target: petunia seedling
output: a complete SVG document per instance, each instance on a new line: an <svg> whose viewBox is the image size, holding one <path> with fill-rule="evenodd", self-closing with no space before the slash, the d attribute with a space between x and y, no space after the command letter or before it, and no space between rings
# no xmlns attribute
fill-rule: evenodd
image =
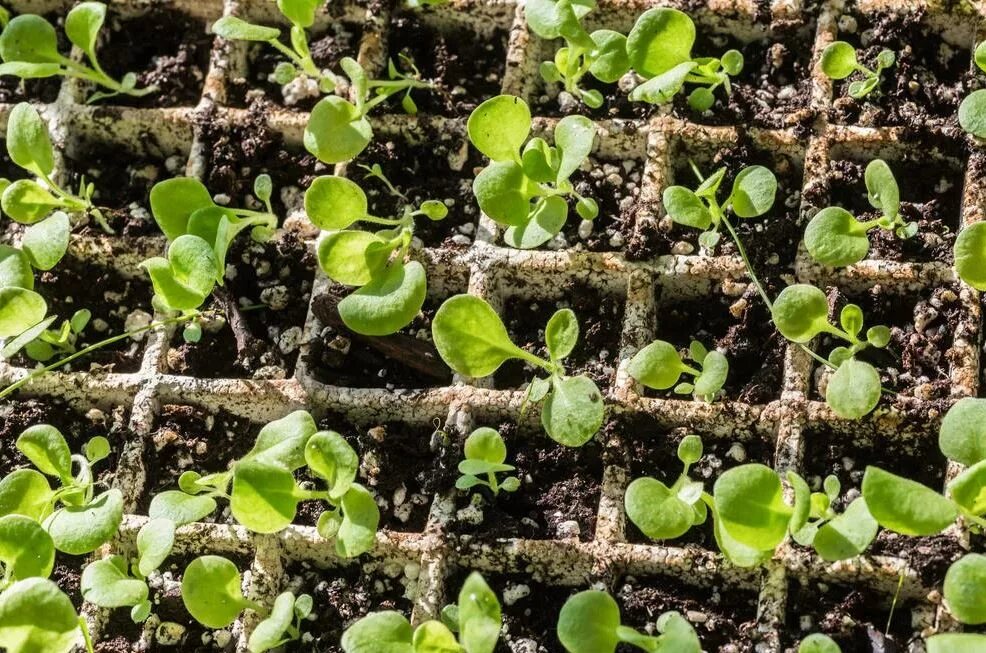
<svg viewBox="0 0 986 653"><path fill-rule="evenodd" d="M727 358L719 352L714 350L710 351L698 341L692 341L688 350L688 355L694 366L685 363L677 349L668 342L656 340L642 349L630 359L628 370L629 375L646 387L657 390L665 390L673 388L676 394L690 394L697 398L711 403L719 396L728 376L729 364ZM693 378L688 381L679 383L683 374Z"/></svg>
<svg viewBox="0 0 986 653"><path fill-rule="evenodd" d="M925 644L927 653L976 653L986 649L986 635L973 633L945 633L931 636L925 640Z"/></svg>
<svg viewBox="0 0 986 653"><path fill-rule="evenodd" d="M182 576L181 591L183 603L191 616L207 628L218 629L229 627L244 610L251 610L264 618L257 625L248 640L247 649L250 653L262 653L299 639L301 635L301 624L311 613L313 606L312 597L307 594L295 595L288 591L279 594L270 607L246 598L242 592L242 576L233 562L221 556L207 555L196 558L186 568Z"/></svg>
<svg viewBox="0 0 986 653"><path fill-rule="evenodd" d="M587 590L573 595L565 602L560 613L557 626L558 639L568 653L614 653L621 644L626 644L646 652L673 651L677 653L700 653L702 649L698 636L689 622L679 612L666 612L658 616L656 624L657 634L646 634L623 624L618 604L609 593L596 590Z"/></svg>
<svg viewBox="0 0 986 653"><path fill-rule="evenodd" d="M433 83L420 80L420 72L412 65L409 73L401 73L393 63L388 63L388 80L374 80L369 78L360 64L354 59L347 57L340 61L340 67L349 79L352 102L338 96L331 95L320 100L313 109L303 135L305 148L324 163L334 164L351 160L363 151L373 138L373 129L367 117L370 111L396 94L403 93L402 106L407 113L416 113L416 108L410 94L414 89L433 89Z"/></svg>
<svg viewBox="0 0 986 653"><path fill-rule="evenodd" d="M986 138L986 89L981 89L973 92L963 100L959 107L958 116L960 126L967 132L979 138ZM986 40L977 46L974 56L977 67L982 71L986 72Z"/></svg>
<svg viewBox="0 0 986 653"><path fill-rule="evenodd" d="M515 476L509 476L499 481L496 474L513 472L516 468L505 463L507 455L507 448L501 435L494 428L482 427L473 431L467 438L464 444L465 459L458 463L458 472L463 475L456 481L456 489L467 490L480 485L485 486L496 496L502 491L513 492L520 488L520 479Z"/></svg>
<svg viewBox="0 0 986 653"><path fill-rule="evenodd" d="M563 362L573 351L578 339L579 329L576 315L569 309L561 309L551 317L545 329L545 339L550 358L544 359L517 346L512 342L504 324L491 306L483 300L472 295L460 294L445 301L435 315L432 325L433 340L442 359L457 373L467 377L480 378L490 376L507 360L519 359L548 373L547 377L535 377L526 389L525 402L542 404L541 419L544 429L551 438L565 446L578 447L586 443L601 427L605 411L601 393L593 381L585 375L567 376Z"/></svg>
<svg viewBox="0 0 986 653"><path fill-rule="evenodd" d="M951 565L946 574L943 586L943 593L946 605L953 616L961 623L971 625L978 625L986 623L986 556L976 553L971 553L965 555Z"/></svg>
<svg viewBox="0 0 986 653"><path fill-rule="evenodd" d="M52 581L45 578L34 577L16 582L0 594L0 647L11 653L25 653L39 651L47 653L69 653L85 642L87 651L92 651L91 638L86 620L78 614L71 599Z"/></svg>
<svg viewBox="0 0 986 653"><path fill-rule="evenodd" d="M344 653L378 653L382 650L408 652L493 653L499 639L502 622L501 606L495 594L477 571L468 576L459 593L457 604L447 607L442 613L443 620L428 620L414 628L404 615L395 611L385 611L372 613L358 620L343 633L341 644Z"/></svg>
<svg viewBox="0 0 986 653"><path fill-rule="evenodd" d="M599 210L596 201L578 194L570 178L588 157L595 144L596 124L583 116L568 116L559 120L554 129L554 147L539 137L529 139L532 123L529 107L522 99L509 95L501 95L485 101L474 110L468 120L467 129L471 143L492 162L475 177L473 190L480 207L486 215L506 228L503 238L510 246L523 249L535 248L550 240L562 230L568 218L569 205L565 198L574 198L576 211L583 220L594 220Z"/></svg>
<svg viewBox="0 0 986 653"><path fill-rule="evenodd" d="M947 489L948 495L955 507L968 523L971 530L986 532L986 460L986 430L983 426L986 415L986 399L964 398L955 403L949 410L942 421L939 434L939 448L948 459L965 466L962 472L949 482Z"/></svg>
<svg viewBox="0 0 986 653"><path fill-rule="evenodd" d="M820 633L814 633L804 638L799 645L797 653L841 653L841 647L830 637Z"/></svg>
<svg viewBox="0 0 986 653"><path fill-rule="evenodd" d="M534 0L525 4L525 15L528 24L533 32L545 40L565 39L565 46L558 49L551 61L544 61L540 67L540 74L547 83L563 82L565 91L594 109L603 105L603 96L598 90L581 88L580 84L585 75L589 74L604 83L614 83L629 71L630 64L626 49L627 37L613 30L603 29L587 32L580 20L597 6L595 0Z"/></svg>
<svg viewBox="0 0 986 653"><path fill-rule="evenodd" d="M856 50L852 45L843 41L835 41L827 46L822 52L821 61L821 68L824 74L833 80L843 80L856 73L861 73L862 78L850 82L848 89L850 97L857 99L863 98L879 87L883 71L892 67L896 61L896 55L891 50L883 49L877 56L875 69L871 69L859 63Z"/></svg>
<svg viewBox="0 0 986 653"><path fill-rule="evenodd" d="M99 2L82 2L71 9L65 17L65 32L67 39L87 57L89 66L59 53L56 29L41 16L30 14L14 17L0 34L0 58L4 63L0 65L0 74L28 79L61 76L87 81L102 89L91 94L88 99L89 103L123 94L139 98L158 91L156 86L137 88L137 74L128 73L118 80L108 75L98 61L96 51L98 38L106 18L106 5Z"/></svg>
<svg viewBox="0 0 986 653"><path fill-rule="evenodd" d="M793 343L806 344L821 333L843 340L848 346L837 346L827 356L827 364L836 370L829 379L825 396L828 404L837 415L849 419L857 419L871 412L879 401L882 391L879 372L870 364L857 358L859 353L870 347L884 348L889 344L891 332L886 326L879 325L868 328L863 337L864 317L861 309L855 304L847 304L840 313L840 327L830 323L828 317L828 302L824 292L817 287L805 284L797 284L784 288L773 304L771 310L773 321L782 335Z"/></svg>
<svg viewBox="0 0 986 653"><path fill-rule="evenodd" d="M956 271L961 280L978 290L986 290L986 223L977 222L962 229L956 239L953 251Z"/></svg>
<svg viewBox="0 0 986 653"><path fill-rule="evenodd" d="M337 555L353 558L373 547L380 512L371 493L354 481L360 465L357 454L341 435L332 431L318 431L313 418L306 411L297 411L264 426L260 432L253 448L226 471L204 474L187 470L179 479L179 490L165 491L152 499L148 515L153 519L166 518L179 525L198 521L215 511L218 499L227 499L234 519L254 533L273 533L281 531L292 523L300 502L310 500L327 502L328 507L317 520L317 530L322 537L334 540ZM304 467L324 486L318 489L303 489L293 474Z"/></svg>
<svg viewBox="0 0 986 653"><path fill-rule="evenodd" d="M305 208L310 220L318 227L328 232L319 243L317 252L320 266L329 278L339 283L357 287L356 291L339 302L337 311L347 327L360 334L378 336L392 334L411 323L421 310L427 295L426 271L420 262L407 260L415 225L415 219L423 216L430 220L443 220L449 211L443 202L429 199L416 208L405 204L401 217L381 217L370 215L367 197L358 184L344 177L324 176L316 179L305 194ZM380 225L386 227L376 232L350 228L357 223Z"/></svg>
<svg viewBox="0 0 986 653"><path fill-rule="evenodd" d="M693 57L692 50L696 37L695 24L688 15L677 9L662 7L648 10L639 16L627 38L626 46L631 68L646 80L630 93L630 100L658 104L668 103L688 84L697 86L688 94L688 103L693 110L703 112L712 108L715 102L715 92L721 85L727 94L731 93L731 79L742 71L744 63L743 54L736 50L729 50L720 57Z"/></svg>
<svg viewBox="0 0 986 653"><path fill-rule="evenodd" d="M49 534L57 550L73 555L80 555L92 552L115 535L122 521L124 500L120 489L111 489L97 495L92 466L110 455L110 445L105 437L97 436L87 442L82 453L72 454L63 436L54 426L38 425L27 429L17 438L15 446L36 467L15 470L0 480L0 515L23 515L41 523ZM48 476L57 479L57 487L52 489Z"/></svg>
<svg viewBox="0 0 986 653"><path fill-rule="evenodd" d="M146 522L137 533L137 557L131 560L122 555L116 554L90 563L83 571L80 583L81 593L85 600L105 609L130 608L130 617L136 624L146 620L152 609L147 581L147 577L161 566L171 552L174 543L175 525L170 519L158 518Z"/></svg>
<svg viewBox="0 0 986 653"><path fill-rule="evenodd" d="M624 499L624 505L628 519L648 537L657 540L671 540L683 535L694 526L704 523L708 515L707 504L703 501L704 487L703 482L693 480L688 476L689 468L701 459L703 451L702 439L696 435L688 435L678 444L677 455L683 466L683 470L671 487L652 477L637 478L628 486Z"/></svg>
<svg viewBox="0 0 986 653"><path fill-rule="evenodd" d="M862 485L862 493L871 514L881 527L907 536L928 536L940 533L952 524L960 514L958 506L950 499L918 482L892 473L877 467L870 466L865 469Z"/></svg>
<svg viewBox="0 0 986 653"><path fill-rule="evenodd" d="M808 224L804 237L806 247L810 255L818 262L835 267L841 267L854 264L864 259L869 249L868 231L878 228L892 232L901 239L911 238L917 233L918 223L905 221L900 214L900 201L898 185L888 164L879 158L868 163L865 172L865 180L868 202L883 215L871 220L861 221L841 207L827 207L818 212Z"/></svg>
<svg viewBox="0 0 986 653"><path fill-rule="evenodd" d="M694 191L684 186L671 186L665 189L662 196L664 206L669 216L675 223L701 230L699 243L709 249L714 248L720 238L719 228L723 225L732 232L732 226L728 219L727 211L740 218L751 218L763 215L773 206L777 187L776 179L772 172L763 166L751 166L743 169L736 176L729 196L721 203L718 199L718 192L726 174L726 168L721 168L705 178L693 163L692 168L700 183Z"/></svg>

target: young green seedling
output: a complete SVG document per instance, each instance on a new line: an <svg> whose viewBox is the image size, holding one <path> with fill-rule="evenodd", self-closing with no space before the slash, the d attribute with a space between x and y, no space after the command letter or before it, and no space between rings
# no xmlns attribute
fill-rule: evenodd
<svg viewBox="0 0 986 653"><path fill-rule="evenodd" d="M547 378L535 377L526 389L525 402L542 403L541 421L546 432L554 440L566 446L577 447L586 443L601 427L604 416L604 405L600 391L593 381L585 375L567 376L563 363L573 350L578 340L579 328L575 314L569 309L560 309L550 319L545 330L545 339L550 359L543 359L517 346L511 341L505 326L491 306L479 297L463 294L448 299L437 311L432 324L433 340L440 355L453 371L464 376L478 378L490 376L507 360L519 359L548 373Z"/></svg>
<svg viewBox="0 0 986 653"><path fill-rule="evenodd" d="M978 625L986 623L986 556L976 553L969 553L952 564L946 574L943 587L945 603L952 615L961 623L971 625Z"/></svg>
<svg viewBox="0 0 986 653"><path fill-rule="evenodd" d="M864 259L869 249L868 232L876 228L891 231L902 239L912 238L917 232L918 226L916 222L906 222L899 213L900 203L898 185L888 165L882 159L875 159L868 164L865 171L865 181L869 203L883 214L879 218L860 222L851 213L840 207L827 207L818 212L808 224L804 237L806 247L810 255L818 262L835 267L841 267L854 264Z"/></svg>
<svg viewBox="0 0 986 653"><path fill-rule="evenodd" d="M23 347L25 353L30 359L40 362L46 362L58 355L67 355L77 352L76 342L91 320L91 312L87 309L80 309L74 313L70 319L63 321L58 329L49 329L45 327L40 334ZM54 317L44 320L40 325L47 325L54 323ZM29 329L23 336L32 333L35 329ZM5 347L2 353L6 356L9 347Z"/></svg>
<svg viewBox="0 0 986 653"><path fill-rule="evenodd" d="M83 571L80 584L83 599L103 608L111 609L129 607L131 619L137 624L146 620L152 609L146 577L159 568L171 552L174 543L175 525L170 519L159 518L148 521L139 531L137 537L137 558L130 560L118 554L92 562Z"/></svg>
<svg viewBox="0 0 986 653"><path fill-rule="evenodd" d="M329 232L321 240L318 247L318 260L326 276L339 283L359 288L338 303L338 313L347 327L359 334L377 336L392 334L411 323L421 310L427 295L426 271L420 262L407 260L417 217L424 216L431 220L443 220L449 211L442 201L426 200L417 209L406 204L400 217L381 217L370 215L366 194L355 182L339 176L324 176L316 179L305 194L305 208L310 220L318 227ZM375 232L349 228L357 222L382 225L387 228Z"/></svg>
<svg viewBox="0 0 986 653"><path fill-rule="evenodd" d="M12 514L0 517L0 566L3 572L0 581L0 593L4 592L15 582L35 577L48 578L53 570L55 557L55 549L53 539L37 521L25 516Z"/></svg>
<svg viewBox="0 0 986 653"><path fill-rule="evenodd" d="M628 370L629 375L646 387L657 390L666 390L673 387L676 394L691 394L695 398L710 402L714 401L720 394L728 376L729 366L727 358L716 350L708 351L699 341L692 341L689 347L689 357L697 368L685 363L678 351L673 345L664 341L656 340L642 349L630 359ZM693 377L692 381L678 383L683 374Z"/></svg>
<svg viewBox="0 0 986 653"><path fill-rule="evenodd" d="M159 90L154 86L137 88L138 77L133 73L128 73L119 80L114 79L103 70L96 56L97 41L106 16L106 5L99 2L82 2L69 11L65 20L65 33L69 41L84 53L90 65L77 62L59 52L55 28L41 16L30 14L17 16L10 21L0 34L0 58L4 63L0 65L0 75L16 76L25 79L63 76L87 81L106 90L95 91L88 98L89 103L123 94L136 97L146 96Z"/></svg>
<svg viewBox="0 0 986 653"><path fill-rule="evenodd" d="M953 251L956 271L961 280L980 291L986 290L986 222L977 222L962 229L956 239Z"/></svg>
<svg viewBox="0 0 986 653"><path fill-rule="evenodd" d="M464 444L465 460L459 461L458 470L462 476L455 482L458 490L468 490L478 485L487 486L495 498L500 491L513 492L520 488L520 479L514 475L501 480L497 480L497 474L515 471L516 467L504 463L507 456L507 450L503 438L495 429L482 427L475 430L469 435Z"/></svg>
<svg viewBox="0 0 986 653"><path fill-rule="evenodd" d="M785 287L774 302L771 310L773 321L782 335L792 342L806 344L820 334L827 334L846 342L849 346L837 346L828 354L827 364L836 369L827 383L826 401L836 414L847 419L857 419L871 412L879 401L882 392L879 372L870 364L858 359L857 354L870 347L884 348L889 344L891 333L886 326L873 326L866 330L865 338L860 338L864 324L863 310L853 304L845 305L840 314L841 329L828 321L828 301L823 291L806 283Z"/></svg>
<svg viewBox="0 0 986 653"><path fill-rule="evenodd" d="M708 517L707 505L703 502L704 486L702 482L692 480L688 475L689 468L701 459L703 451L701 438L696 435L688 435L678 444L677 455L684 467L682 472L670 488L656 478L646 477L636 479L627 488L624 501L627 518L648 537L657 540L670 540L682 536L693 526L703 524Z"/></svg>
<svg viewBox="0 0 986 653"><path fill-rule="evenodd" d="M967 132L979 138L986 138L986 89L981 89L973 92L963 100L959 107L958 116L960 126ZM986 72L986 40L977 46L974 56L976 65L981 71Z"/></svg>
<svg viewBox="0 0 986 653"><path fill-rule="evenodd" d="M45 123L37 109L28 103L20 103L12 110L7 124L6 145L11 161L40 180L22 179L13 182L0 178L0 209L18 223L36 227L32 245L39 253L39 269L51 269L65 253L56 247L40 247L44 239L52 239L54 244L67 243L68 235L63 218L56 218L58 211L91 216L107 234L115 233L92 200L96 187L82 178L77 196L57 185L51 178L54 167L54 149Z"/></svg>
<svg viewBox="0 0 986 653"><path fill-rule="evenodd" d="M337 96L331 95L320 100L313 109L303 137L306 149L324 163L334 164L351 160L363 151L372 139L373 130L367 116L370 111L397 93L403 93L402 106L407 113L415 113L417 109L410 95L413 89L429 89L434 87L433 83L421 81L419 72L412 66L412 73L400 73L390 61L388 65L388 80L371 80L357 61L348 57L341 60L340 66L350 81L352 102Z"/></svg>
<svg viewBox="0 0 986 653"><path fill-rule="evenodd" d="M826 635L819 633L815 633L803 638L798 648L798 653L841 653L841 648L833 639Z"/></svg>
<svg viewBox="0 0 986 653"><path fill-rule="evenodd" d="M293 522L299 502L310 500L325 501L329 507L318 518L317 529L322 538L333 539L337 555L353 558L373 547L380 512L371 493L354 481L360 465L357 454L340 434L330 431L318 431L314 419L306 411L297 411L264 426L253 448L242 458L234 462L229 470L204 475L188 470L179 479L179 489L163 492L152 499L148 515L153 519L166 518L179 525L198 521L215 511L218 498L228 500L233 517L249 530L259 533L273 533L281 531ZM303 490L293 474L303 466L324 485L324 489Z"/></svg>
<svg viewBox="0 0 986 653"><path fill-rule="evenodd" d="M568 653L614 653L621 644L627 644L650 653L673 651L677 653L700 653L702 649L699 639L690 623L677 612L665 612L656 619L657 635L648 635L622 624L619 606L613 597L603 591L589 590L575 594L566 601L562 608L557 625L558 639Z"/></svg>
<svg viewBox="0 0 986 653"><path fill-rule="evenodd" d="M525 4L525 14L529 27L540 37L547 40L564 39L566 44L556 52L552 61L544 61L540 67L540 74L547 83L562 82L566 91L593 109L603 105L603 95L597 90L587 90L580 87L580 82L586 74L590 74L601 82L614 83L629 71L630 64L626 49L627 38L622 34L608 29L595 30L590 34L582 25L580 20L597 6L595 0L534 0Z"/></svg>
<svg viewBox="0 0 986 653"><path fill-rule="evenodd" d="M190 615L207 628L218 629L229 627L244 610L251 610L264 618L255 628L249 639L247 648L250 653L263 653L300 638L301 622L307 618L313 607L312 597L306 593L296 597L292 592L281 592L270 607L248 599L242 593L242 576L233 562L221 556L207 555L194 559L184 571L181 586L182 600Z"/></svg>
<svg viewBox="0 0 986 653"><path fill-rule="evenodd" d="M93 551L115 535L122 521L124 500L120 490L112 489L96 495L92 465L110 456L110 445L105 437L97 436L88 441L82 454L72 454L62 434L51 425L38 425L26 429L17 439L15 445L37 469L25 468L16 470L0 480L0 515L23 515L41 523L52 539L57 550L73 555L82 555ZM58 480L58 486L54 490L48 481L49 476Z"/></svg>
<svg viewBox="0 0 986 653"><path fill-rule="evenodd" d="M718 191L726 174L726 168L721 168L705 179L695 164L690 162L693 171L700 185L693 191L683 186L670 186L664 190L662 197L665 210L675 223L702 230L698 242L708 249L713 249L720 239L719 227L725 226L735 242L739 243L727 216L727 210L740 218L751 218L763 215L773 206L777 187L776 178L770 170L758 165L745 168L737 174L729 195L721 204L717 198Z"/></svg>
<svg viewBox="0 0 986 653"><path fill-rule="evenodd" d="M831 80L842 80L857 72L862 74L863 78L850 82L848 89L850 97L857 99L863 98L879 87L883 71L888 69L895 64L896 58L895 53L885 48L878 54L875 69L869 69L858 62L856 50L848 43L841 41L835 41L827 46L823 51L821 58L821 69Z"/></svg>
<svg viewBox="0 0 986 653"><path fill-rule="evenodd" d="M84 644L87 653L93 653L93 647L86 620L78 614L70 598L53 582L45 578L34 577L18 581L0 593L0 647L9 653L69 653L77 650Z"/></svg>
<svg viewBox="0 0 986 653"><path fill-rule="evenodd" d="M721 85L727 94L731 93L731 78L737 75L743 70L744 60L742 53L736 50L729 50L720 57L693 57L692 50L696 36L696 28L691 18L680 10L663 7L648 10L639 16L627 38L626 47L631 67L646 80L629 94L630 100L662 105L670 101L688 84L699 85L688 94L688 103L693 110L703 112L712 108L715 102L714 91Z"/></svg>
<svg viewBox="0 0 986 653"><path fill-rule="evenodd" d="M468 576L459 593L457 605L446 607L442 613L442 621L429 620L414 628L403 614L395 611L385 611L372 613L360 619L347 629L342 636L341 645L344 653L378 653L383 650L405 653L494 653L502 625L501 608L497 597L477 571Z"/></svg>
<svg viewBox="0 0 986 653"><path fill-rule="evenodd" d="M532 122L528 106L522 99L509 95L501 95L485 101L471 113L467 126L470 141L482 153L491 159L491 163L478 174L473 183L473 191L483 212L495 221L507 227L503 237L506 243L516 248L529 249L542 245L559 233L567 221L569 209L566 197L576 199L576 211L582 219L592 220L599 214L596 200L580 196L569 178L586 160L595 145L596 125L585 116L566 116L555 125L553 147L540 137L529 139Z"/></svg>
<svg viewBox="0 0 986 653"><path fill-rule="evenodd" d="M925 640L926 649L927 653L977 653L986 650L986 635L971 633L948 633L933 635Z"/></svg>

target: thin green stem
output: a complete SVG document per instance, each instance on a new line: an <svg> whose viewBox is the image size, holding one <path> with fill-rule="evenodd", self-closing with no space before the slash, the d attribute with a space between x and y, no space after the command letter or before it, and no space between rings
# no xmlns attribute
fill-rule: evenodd
<svg viewBox="0 0 986 653"><path fill-rule="evenodd" d="M94 651L92 639L87 622L83 616L79 616L79 627L82 633L87 653L94 653Z"/></svg>
<svg viewBox="0 0 986 653"><path fill-rule="evenodd" d="M390 226L401 226L403 222L401 218L386 218L368 215L362 217L359 221Z"/></svg>
<svg viewBox="0 0 986 653"><path fill-rule="evenodd" d="M746 252L745 248L727 217L723 214L721 217L721 221L726 227L737 248L746 268L747 272L768 309L772 310L772 303L759 279L756 274Z"/></svg>

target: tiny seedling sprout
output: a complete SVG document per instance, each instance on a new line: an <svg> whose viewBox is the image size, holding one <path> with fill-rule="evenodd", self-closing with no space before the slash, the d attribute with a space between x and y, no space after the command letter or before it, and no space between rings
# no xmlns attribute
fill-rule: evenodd
<svg viewBox="0 0 986 653"><path fill-rule="evenodd" d="M850 97L857 99L864 98L879 87L883 71L889 69L895 64L896 56L891 50L883 49L877 56L875 69L871 69L859 63L856 50L852 45L843 41L835 41L827 46L823 51L821 58L821 69L831 80L844 80L854 73L861 73L862 78L850 82L848 90Z"/></svg>
<svg viewBox="0 0 986 653"><path fill-rule="evenodd" d="M986 89L980 89L973 92L963 100L959 107L958 116L960 126L967 132L979 138L986 138ZM981 71L986 72L986 40L977 46L974 56L976 65Z"/></svg>
<svg viewBox="0 0 986 653"><path fill-rule="evenodd" d="M458 470L461 475L456 482L456 489L467 490L477 486L485 486L496 496L502 491L513 492L520 488L520 479L515 476L509 476L501 480L497 478L497 474L515 471L515 466L505 464L507 448L501 435L494 428L482 427L473 431L467 438L464 444L464 459L458 463Z"/></svg>
<svg viewBox="0 0 986 653"><path fill-rule="evenodd" d="M729 366L728 361L724 355L714 350L710 351L698 341L691 341L688 351L688 356L697 368L684 362L681 355L673 345L664 341L656 340L645 347L632 357L628 366L629 375L646 387L657 390L666 390L673 387L676 394L690 394L699 399L711 402L720 394L728 376ZM690 381L679 383L682 375L693 377Z"/></svg>

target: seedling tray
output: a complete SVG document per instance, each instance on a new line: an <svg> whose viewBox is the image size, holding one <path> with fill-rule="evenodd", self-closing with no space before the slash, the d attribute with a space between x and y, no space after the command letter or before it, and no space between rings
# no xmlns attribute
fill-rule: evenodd
<svg viewBox="0 0 986 653"><path fill-rule="evenodd" d="M770 252L754 251L788 283L799 281L900 307L905 332L929 305L949 315L936 377L901 384L899 396L859 422L838 419L820 398L818 366L803 350L780 339L764 316L751 329L757 362L740 397L710 404L644 392L625 371L628 358L655 338L668 338L691 308L710 300L737 314L759 310L738 254L727 249L704 257L670 230L659 199L688 157L709 166L724 149L785 165L786 195L759 225L786 218L802 225L833 193L832 162L883 159L936 165L964 190L947 218L950 231L981 219L985 198L982 151L965 156L957 127L942 117L933 138L911 124L844 122L837 89L817 68L819 53L845 27L844 12L862 20L881 13L914 14L971 62L972 45L986 34L979 5L859 0L851 10L836 3L712 1L686 4L700 30L743 42L777 38L804 48L804 76L791 83L803 101L780 103L748 124L726 117L724 125L695 122L675 105L639 114L622 105L592 113L601 131L594 159L614 165L625 202L592 248L570 233L564 246L524 252L503 248L495 222L462 209L461 225L413 251L428 271L431 310L452 294L468 291L489 301L508 321L515 311L574 304L585 295L614 310L592 317L612 347L591 367L607 399L607 422L585 454L561 459L543 487L525 483L519 493L572 492L557 504L564 514L530 525L521 519L511 538L462 526L464 502L448 474L462 440L476 425L506 426L508 451L550 447L533 409L522 411L523 392L501 378L439 380L408 374L338 383L341 372L324 368L317 353L330 333L315 314L333 285L309 262L292 301L311 303L304 320L277 329L300 328L300 348L274 372L210 378L173 363L181 336L168 329L153 333L141 344L132 373L90 368L86 360L28 383L13 402L62 400L79 412L125 407L130 426L112 442L120 463L112 482L126 494L129 512L119 539L105 549L130 549L156 475L163 416L175 404L242 421L247 430L304 407L326 426L361 439L374 427L395 424L383 433L411 434L444 485L426 493L420 520L411 528L386 511L374 551L356 560L340 560L312 526L296 525L277 535L259 536L222 520L179 528L176 557L217 553L249 561L246 594L269 601L305 568L327 583L363 565L363 574L381 573L406 589L405 603L416 621L435 617L469 569L481 570L498 593L531 593L503 604L509 631L500 651L561 651L552 624L567 594L596 584L614 591L636 628L666 609L684 610L709 650L786 652L806 633L824 627L828 607L860 605L853 618L882 632L896 593L892 632L913 651L922 651L921 635L962 629L945 612L927 557L976 545L960 526L935 540L902 547L890 542L853 561L829 564L792 543L761 569L739 569L724 561L708 537L670 547L648 542L624 519L623 489L636 475L665 473L682 433L700 433L717 463L706 470L709 484L723 468L746 461L799 471L809 479L837 470L849 488L853 472L878 459L890 468L920 460L940 487L960 470L937 459L937 426L950 398L978 395L981 312L978 295L955 278L950 261L893 252L838 271L814 264L799 242L770 231ZM113 143L129 155L157 160L161 174L210 178L218 133L263 127L306 175L332 172L305 159L301 139L307 113L272 103L259 113L238 100L258 61L254 46L215 38L198 101L163 108L84 104L85 87L66 81L42 110L60 151L59 180L91 143ZM550 46L529 32L515 1L455 0L414 14L418 29L491 44L497 89L523 97L541 113L534 129L550 133L559 113L536 71ZM384 3L332 5L313 29L315 36L340 23L353 26L353 50L370 73L382 70L397 34L390 26L412 14ZM378 141L402 147L464 149L468 98L414 117L383 113L372 119ZM164 250L165 240L150 232L108 237L92 230L74 236L69 256L138 280L140 260ZM174 0L167 5L205 28L224 14L268 24L282 20L271 1ZM317 234L303 217L299 185L282 195L285 233L311 247ZM625 31L649 2L608 2L592 15L594 25ZM208 647L242 651L256 619L248 612L225 637L208 636ZM162 3L122 0L109 3L114 17L138 18ZM63 15L71 3L13 0L13 11ZM85 606L96 640L114 631L109 613ZM0 385L27 376L27 368L0 362ZM154 616L137 639L153 651ZM343 163L335 173L360 178L362 172ZM758 381L751 378L763 364L775 370ZM12 105L0 105L0 123L4 123ZM246 185L259 170L251 169L238 182ZM316 614L332 612L316 598Z"/></svg>

